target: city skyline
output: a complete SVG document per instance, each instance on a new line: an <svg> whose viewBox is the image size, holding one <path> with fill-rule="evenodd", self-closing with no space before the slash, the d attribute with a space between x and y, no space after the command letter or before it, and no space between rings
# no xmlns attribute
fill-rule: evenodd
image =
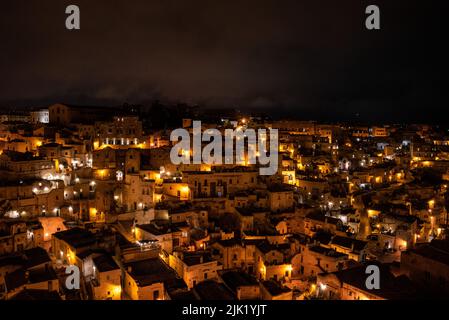
<svg viewBox="0 0 449 320"><path fill-rule="evenodd" d="M369 311L361 301L430 301L449 298L449 118L444 115L447 108L445 28L447 11L442 1L398 0L312 0L179 1L171 0L18 0L5 2L0 13L0 198L0 305L22 312L15 301L57 301L65 310L55 315L63 317L73 309L86 313L84 306L92 306L104 316L99 300L113 300L110 311L119 306L127 315L137 313L136 303L124 308L126 301L151 301L142 313L152 315L159 306L167 316L223 318L298 315L310 306L316 316L324 309L345 316L363 317ZM418 304L399 309L400 318ZM343 312L327 307L335 302Z"/></svg>
<svg viewBox="0 0 449 320"><path fill-rule="evenodd" d="M171 103L185 103L212 108L226 107L247 109L280 110L287 116L302 114L314 120L321 118L351 120L358 117L364 120L390 121L404 119L407 123L422 120L434 123L440 121L448 101L445 89L443 31L443 9L439 1L377 2L381 9L381 30L365 30L365 4L362 0L336 4L331 1L287 1L281 6L272 1L235 4L203 1L173 5L158 1L137 1L131 6L119 1L114 3L81 1L77 3L80 7L82 26L80 30L66 30L64 26L66 2L16 1L8 3L2 13L0 33L4 42L0 63L3 76L1 80L0 106L8 107L45 106L56 102L87 105L147 104L155 100Z"/></svg>

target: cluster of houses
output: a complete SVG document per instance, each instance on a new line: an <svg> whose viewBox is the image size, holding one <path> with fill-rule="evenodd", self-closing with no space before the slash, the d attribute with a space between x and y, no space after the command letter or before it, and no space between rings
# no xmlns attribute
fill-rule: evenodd
<svg viewBox="0 0 449 320"><path fill-rule="evenodd" d="M260 176L258 164L174 164L170 158L170 130L156 130L144 122L138 108L102 108L56 104L24 114L4 114L0 119L0 299L133 300L300 300L323 299L361 300L415 298L444 295L449 292L449 188L449 135L427 125L387 126L355 126L290 120L277 121L241 115L212 122L203 121L201 126L222 131L237 125L243 128L277 128L279 133L278 170L273 176ZM366 288L366 267L373 264L380 268L381 289ZM77 266L80 271L80 287L73 290L66 285L68 266ZM193 119L186 119L178 125L191 132Z"/></svg>

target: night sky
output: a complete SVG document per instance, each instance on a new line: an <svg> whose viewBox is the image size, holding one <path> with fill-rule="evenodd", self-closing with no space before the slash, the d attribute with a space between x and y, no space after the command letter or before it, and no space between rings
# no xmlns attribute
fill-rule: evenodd
<svg viewBox="0 0 449 320"><path fill-rule="evenodd" d="M282 114L327 119L353 118L393 121L442 121L441 113L448 108L447 89L445 83L448 52L444 44L448 38L443 28L448 13L443 0L338 0L273 0L209 0L205 1L187 0L73 0L67 1L15 0L2 2L0 17L0 106L33 106L59 102L95 105L113 105L127 103L148 103L156 99L169 102L183 102L210 107L232 107L276 110ZM381 11L381 31L365 30L365 7L370 4L378 4ZM77 4L81 11L81 31L65 30L65 6Z"/></svg>

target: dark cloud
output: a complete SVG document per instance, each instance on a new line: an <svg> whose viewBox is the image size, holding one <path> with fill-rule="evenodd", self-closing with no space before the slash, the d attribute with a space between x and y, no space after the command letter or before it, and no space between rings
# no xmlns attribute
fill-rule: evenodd
<svg viewBox="0 0 449 320"><path fill-rule="evenodd" d="M348 112L374 108L387 110L392 107L400 108L425 102L437 111L447 102L441 82L445 52L443 52L443 1L376 1L350 0L346 1L300 0L265 1L261 0L232 1L114 0L85 0L69 1L15 0L3 4L0 16L0 33L2 44L0 52L0 103L20 104L65 101L75 103L114 103L147 101L155 98L216 106L283 107L293 110L348 108ZM364 27L364 8L373 2L381 7L382 31L369 32ZM81 8L81 31L65 30L65 6L76 3Z"/></svg>

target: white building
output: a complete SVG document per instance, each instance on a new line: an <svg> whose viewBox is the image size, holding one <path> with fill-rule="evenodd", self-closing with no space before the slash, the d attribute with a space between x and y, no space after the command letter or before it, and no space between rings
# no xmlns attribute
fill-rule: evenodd
<svg viewBox="0 0 449 320"><path fill-rule="evenodd" d="M33 123L49 123L49 110L47 109L41 109L33 111L30 114L32 124Z"/></svg>

